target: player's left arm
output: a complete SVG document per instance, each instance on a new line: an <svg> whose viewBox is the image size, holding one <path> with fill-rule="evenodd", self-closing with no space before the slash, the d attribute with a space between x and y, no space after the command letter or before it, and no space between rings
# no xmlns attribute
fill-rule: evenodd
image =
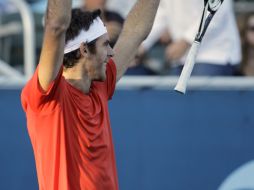
<svg viewBox="0 0 254 190"><path fill-rule="evenodd" d="M123 29L115 46L114 47L114 51L115 55L114 55L113 59L116 65L117 71L117 82L121 78L131 63L135 56L140 45L150 32L153 25L153 23L158 7L160 0L138 0L128 15L124 25Z"/></svg>

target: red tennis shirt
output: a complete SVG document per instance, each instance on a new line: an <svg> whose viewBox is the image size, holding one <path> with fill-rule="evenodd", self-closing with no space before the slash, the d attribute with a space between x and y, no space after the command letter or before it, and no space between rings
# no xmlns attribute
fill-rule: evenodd
<svg viewBox="0 0 254 190"><path fill-rule="evenodd" d="M107 77L105 82L93 82L89 93L85 94L68 83L62 75L62 68L55 80L50 86L47 92L43 91L38 81L38 68L32 78L26 85L22 91L21 98L23 108L26 113L28 131L34 151L39 187L40 190L118 190L118 182L109 116L108 107L108 101L114 93L116 81L116 68L112 59L107 65L106 73Z"/></svg>

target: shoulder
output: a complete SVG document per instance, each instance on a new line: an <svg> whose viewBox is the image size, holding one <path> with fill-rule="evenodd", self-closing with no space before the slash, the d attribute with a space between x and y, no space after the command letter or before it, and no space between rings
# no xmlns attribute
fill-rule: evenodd
<svg viewBox="0 0 254 190"><path fill-rule="evenodd" d="M49 89L45 92L40 85L38 78L38 68L37 68L33 76L27 83L22 90L21 95L21 102L24 109L25 111L27 107L27 106L31 107L34 112L41 111L44 107L44 106L49 104L52 102L56 103L60 101L51 101L54 100L59 100L63 94L64 89L65 89L63 85L64 85L63 80L64 80L62 76L62 68L58 75L56 79L50 83Z"/></svg>

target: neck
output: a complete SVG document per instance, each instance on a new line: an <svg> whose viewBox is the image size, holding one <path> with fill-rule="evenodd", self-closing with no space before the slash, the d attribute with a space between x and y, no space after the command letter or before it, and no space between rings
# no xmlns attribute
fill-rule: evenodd
<svg viewBox="0 0 254 190"><path fill-rule="evenodd" d="M65 68L63 72L63 75L67 82L69 83L76 88L80 90L85 94L89 93L92 81L89 77L88 74L82 66L81 62L79 65L79 63L74 66L75 67L69 68Z"/></svg>

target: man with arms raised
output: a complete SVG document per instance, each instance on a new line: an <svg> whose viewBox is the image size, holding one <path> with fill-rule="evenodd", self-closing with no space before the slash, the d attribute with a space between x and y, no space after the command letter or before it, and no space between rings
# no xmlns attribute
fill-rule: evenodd
<svg viewBox="0 0 254 190"><path fill-rule="evenodd" d="M118 183L115 159L108 110L108 101L113 95L116 83L124 74L132 60L140 44L150 32L159 2L159 0L138 0L128 16L121 34L115 46L113 51L109 45L109 40L106 28L99 17L100 11L88 12L77 10L71 11L71 0L48 0L44 39L39 64L34 75L24 88L21 96L23 109L26 113L28 131L33 147L40 190L118 190Z"/></svg>

